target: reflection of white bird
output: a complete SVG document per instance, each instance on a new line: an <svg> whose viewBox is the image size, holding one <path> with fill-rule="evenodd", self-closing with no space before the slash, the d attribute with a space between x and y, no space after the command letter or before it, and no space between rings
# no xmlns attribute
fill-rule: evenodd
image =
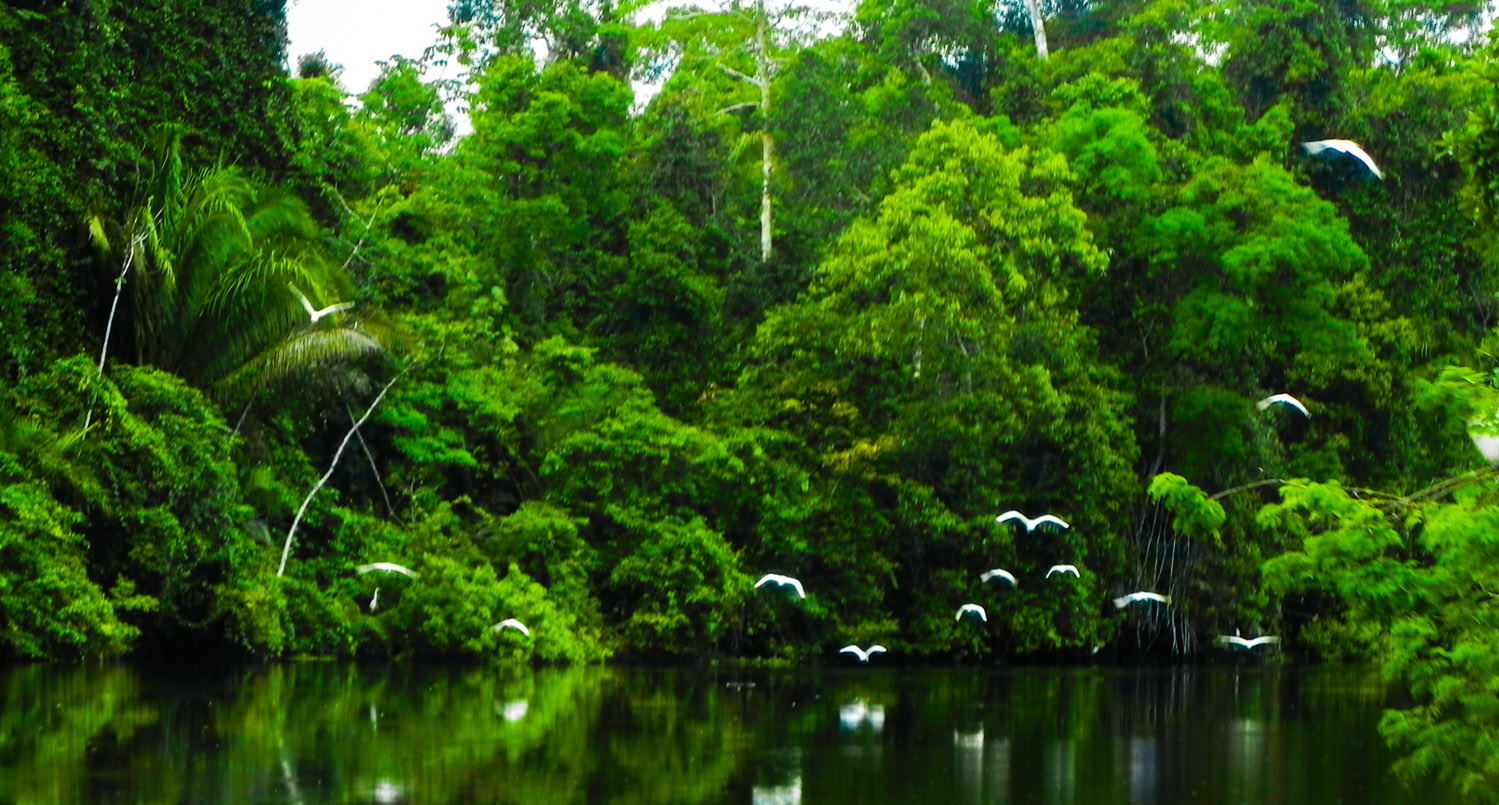
<svg viewBox="0 0 1499 805"><path fill-rule="evenodd" d="M379 589L377 586L368 605L371 612L376 611Z"/></svg>
<svg viewBox="0 0 1499 805"><path fill-rule="evenodd" d="M1055 575L1070 575L1080 578L1080 573L1077 567L1071 564L1058 564L1050 567L1046 573L1045 578L1049 578Z"/></svg>
<svg viewBox="0 0 1499 805"><path fill-rule="evenodd" d="M1018 586L1017 581L1013 574L1006 570L1000 568L996 568L983 572L980 577L981 582L987 582L996 578L1006 582L1013 587Z"/></svg>
<svg viewBox="0 0 1499 805"><path fill-rule="evenodd" d="M356 572L361 575L374 571L402 574L414 579L418 577L416 573L403 566L388 562L379 562L375 563L362 565L356 567Z"/></svg>
<svg viewBox="0 0 1499 805"><path fill-rule="evenodd" d="M790 587L802 598L806 597L802 583L798 580L792 577L773 573L769 573L761 577L754 586L757 589L763 585L770 584L780 587Z"/></svg>
<svg viewBox="0 0 1499 805"><path fill-rule="evenodd" d="M1301 412L1302 415L1309 418L1309 410L1298 399L1289 394L1283 393L1279 393L1258 401L1256 404L1257 410L1265 410L1270 406L1277 403L1289 406Z"/></svg>
<svg viewBox="0 0 1499 805"><path fill-rule="evenodd" d="M493 631L499 632L506 628L514 629L528 636L530 633L528 628L518 620L513 618L508 618L496 624L492 627Z"/></svg>
<svg viewBox="0 0 1499 805"><path fill-rule="evenodd" d="M1054 525L1062 529L1066 529L1070 527L1068 523L1053 515L1045 514L1033 519L1029 518L1017 511L1011 510L997 516L996 521L1000 523L1016 521L1024 525L1027 532L1033 531L1039 525Z"/></svg>
<svg viewBox="0 0 1499 805"><path fill-rule="evenodd" d="M1325 140L1302 142L1301 146L1308 155L1314 157L1322 155L1329 151L1353 157L1362 162L1372 174L1381 179L1383 178L1382 173L1370 155L1366 152L1356 143L1352 141L1339 139L1330 139Z"/></svg>
<svg viewBox="0 0 1499 805"><path fill-rule="evenodd" d="M851 644L840 649L839 653L848 653L852 654L861 662L868 662L870 656L879 653L885 653L886 649L881 645L876 644L871 646L866 650Z"/></svg>
<svg viewBox="0 0 1499 805"><path fill-rule="evenodd" d="M513 723L523 719L528 710L528 700L522 699L504 704L502 712L503 719L508 723Z"/></svg>
<svg viewBox="0 0 1499 805"><path fill-rule="evenodd" d="M1221 645L1227 645L1246 650L1251 650L1261 645L1280 643L1280 637L1272 635L1266 635L1251 639L1243 638L1237 635L1221 635L1214 641Z"/></svg>
<svg viewBox="0 0 1499 805"><path fill-rule="evenodd" d="M1138 591L1124 596L1113 599L1113 603L1116 608L1122 609L1130 604L1137 602L1148 601L1170 604L1172 598L1154 592L1142 591Z"/></svg>
<svg viewBox="0 0 1499 805"><path fill-rule="evenodd" d="M840 727L845 731L851 731L866 723L875 731L882 730L885 715L883 705L868 705L863 699L858 699L840 707L839 714Z"/></svg>
<svg viewBox="0 0 1499 805"><path fill-rule="evenodd" d="M972 732L965 732L955 727L953 730L953 740L956 747L967 749L982 749L984 744L984 728L981 726Z"/></svg>
<svg viewBox="0 0 1499 805"><path fill-rule="evenodd" d="M987 622L987 615L984 607L973 603L966 603L957 610L955 620L961 621L965 615L971 614L976 615L981 622Z"/></svg>
<svg viewBox="0 0 1499 805"><path fill-rule="evenodd" d="M321 309L314 309L308 299L292 284L288 282L288 287L296 296L310 317L311 323L315 325L323 316L350 309L355 305L351 302L336 303Z"/></svg>

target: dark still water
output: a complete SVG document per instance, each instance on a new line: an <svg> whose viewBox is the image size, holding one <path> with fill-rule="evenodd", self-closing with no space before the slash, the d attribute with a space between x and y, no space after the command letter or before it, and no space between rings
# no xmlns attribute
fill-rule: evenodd
<svg viewBox="0 0 1499 805"><path fill-rule="evenodd" d="M105 666L76 669L35 666L0 671L0 802L378 802L861 803L1402 803L1416 798L1387 772L1390 757L1374 729L1385 697L1376 674L1364 670L856 669L813 672L733 672L599 668L504 672L494 669L306 663L203 676ZM1459 801L1426 788L1422 805Z"/></svg>

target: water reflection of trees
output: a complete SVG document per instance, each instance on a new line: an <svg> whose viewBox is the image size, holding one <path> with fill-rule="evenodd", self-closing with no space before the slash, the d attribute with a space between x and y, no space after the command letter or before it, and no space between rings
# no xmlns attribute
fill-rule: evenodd
<svg viewBox="0 0 1499 805"><path fill-rule="evenodd" d="M142 674L120 667L13 669L0 688L0 801L474 801L707 802L892 801L969 802L1154 802L1189 796L1204 801L1400 801L1399 790L1370 792L1367 782L1389 759L1371 730L1384 690L1367 673L1200 670L1131 671L1034 669L721 674L598 668L503 671L481 667L437 668L309 663L243 670L223 676ZM1367 740L1326 740L1363 731Z"/></svg>

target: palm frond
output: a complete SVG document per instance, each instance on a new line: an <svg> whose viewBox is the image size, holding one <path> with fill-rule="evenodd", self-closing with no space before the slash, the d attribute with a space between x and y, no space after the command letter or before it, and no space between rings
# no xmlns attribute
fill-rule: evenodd
<svg viewBox="0 0 1499 805"><path fill-rule="evenodd" d="M337 328L301 330L291 334L269 349L263 351L215 384L213 389L215 396L231 401L239 401L258 388L283 382L304 373L380 351L383 347L377 339L355 328Z"/></svg>

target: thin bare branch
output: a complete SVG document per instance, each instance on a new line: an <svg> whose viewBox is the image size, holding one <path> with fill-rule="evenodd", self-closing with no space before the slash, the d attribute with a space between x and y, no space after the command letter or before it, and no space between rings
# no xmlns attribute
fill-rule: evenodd
<svg viewBox="0 0 1499 805"><path fill-rule="evenodd" d="M759 101L748 101L746 102L731 105L718 110L717 114L727 114L745 109L752 109L759 106Z"/></svg>
<svg viewBox="0 0 1499 805"><path fill-rule="evenodd" d="M277 573L278 578L283 575L296 529L315 494L324 486L335 470L339 460L350 440L373 412L385 395L396 382L418 364L414 363L409 365L389 381L385 385L360 418L352 426L341 442L332 460L328 469L305 498L298 510L287 534Z"/></svg>

